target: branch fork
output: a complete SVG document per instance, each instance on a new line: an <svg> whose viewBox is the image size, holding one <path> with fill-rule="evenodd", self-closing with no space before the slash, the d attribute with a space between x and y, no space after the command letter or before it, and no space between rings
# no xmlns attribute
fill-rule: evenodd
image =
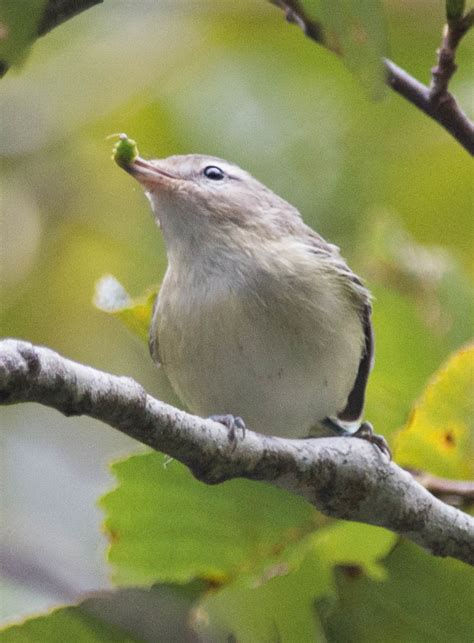
<svg viewBox="0 0 474 643"><path fill-rule="evenodd" d="M438 60L436 65L432 70L432 79L429 87L425 86L389 59L383 60L386 72L385 81L389 87L441 125L472 155L474 155L474 124L463 111L452 94L448 91L449 83L457 68L455 60L457 49L462 39L474 24L474 8L464 16L450 21L444 27L441 46L437 51ZM283 10L287 21L298 26L308 38L340 55L339 51L327 42L324 36L324 26L306 13L299 0L270 0L270 2Z"/></svg>

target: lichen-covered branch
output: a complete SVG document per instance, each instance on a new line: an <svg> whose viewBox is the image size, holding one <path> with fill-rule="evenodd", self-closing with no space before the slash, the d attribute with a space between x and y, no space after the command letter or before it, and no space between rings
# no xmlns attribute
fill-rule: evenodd
<svg viewBox="0 0 474 643"><path fill-rule="evenodd" d="M448 90L449 81L457 69L455 62L456 50L463 37L474 24L474 9L467 14L449 22L444 29L442 43L438 53L438 63L432 70L432 79L430 87L425 86L388 59L383 60L386 72L385 81L388 86L442 126L472 155L474 155L474 124L462 110L454 97ZM304 34L317 43L329 48L336 54L340 54L325 38L323 25L309 16L302 6L299 0L270 0L270 2L284 10L287 21L300 27Z"/></svg>
<svg viewBox="0 0 474 643"><path fill-rule="evenodd" d="M474 566L474 518L440 501L414 480L411 475L383 456L379 450L365 441L352 438L323 438L308 440L294 440L270 437L249 431L235 443L230 442L228 431L220 424L185 413L148 395L140 385L128 378L111 375L66 359L48 349L17 340L2 340L0 344L0 404L36 402L56 409L66 415L87 415L102 421L150 447L163 452L187 465L196 477L210 485L238 477L266 481L302 496L324 513L334 517L382 526L408 538L438 556L452 556Z"/></svg>

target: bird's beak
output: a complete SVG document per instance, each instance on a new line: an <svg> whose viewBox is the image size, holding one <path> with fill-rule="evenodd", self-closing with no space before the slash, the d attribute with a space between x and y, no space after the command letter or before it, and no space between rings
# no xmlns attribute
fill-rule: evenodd
<svg viewBox="0 0 474 643"><path fill-rule="evenodd" d="M170 173L159 165L159 161L149 161L138 156L134 161L125 168L142 186L151 191L158 187L168 184L170 180L177 180L179 177Z"/></svg>

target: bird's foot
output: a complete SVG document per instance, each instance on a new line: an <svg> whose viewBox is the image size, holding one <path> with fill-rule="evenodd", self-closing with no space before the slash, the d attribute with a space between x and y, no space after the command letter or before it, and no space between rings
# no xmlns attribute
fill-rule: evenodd
<svg viewBox="0 0 474 643"><path fill-rule="evenodd" d="M383 436L378 434L374 433L371 423L364 421L356 432L351 435L358 438L363 439L374 445L384 454L391 460L392 456L391 451L387 442Z"/></svg>
<svg viewBox="0 0 474 643"><path fill-rule="evenodd" d="M321 422L322 426L335 432L336 434L347 437L354 437L368 441L375 446L385 455L391 460L392 458L391 452L387 442L383 436L374 433L372 425L365 420L355 432L348 431L337 419L328 417Z"/></svg>
<svg viewBox="0 0 474 643"><path fill-rule="evenodd" d="M238 416L236 416L229 414L224 415L213 415L208 418L223 425L228 429L228 437L231 444L235 447L237 443L237 430L242 431L242 438L245 438L246 432L246 426L242 418Z"/></svg>

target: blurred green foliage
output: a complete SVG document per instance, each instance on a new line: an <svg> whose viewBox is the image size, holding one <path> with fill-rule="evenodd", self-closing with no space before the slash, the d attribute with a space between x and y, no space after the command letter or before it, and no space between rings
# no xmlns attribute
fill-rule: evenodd
<svg viewBox="0 0 474 643"><path fill-rule="evenodd" d="M0 640L4 643L37 643L44 641L73 641L77 643L142 643L146 641L165 641L171 643L190 643L196 640L188 620L190 610L196 600L202 594L203 586L197 583L184 586L162 585L146 590L132 588L105 592L98 592L74 606L55 609L47 615L27 620L0 632Z"/></svg>
<svg viewBox="0 0 474 643"><path fill-rule="evenodd" d="M380 583L360 574L351 574L349 570L341 570L338 577L339 608L333 611L319 610L329 640L359 643L367 641L383 641L387 643L406 641L421 643L445 642L466 643L471 640L474 627L474 574L466 565L450 559L440 562L410 543L401 543L386 559L387 572L390 578L390 583Z"/></svg>
<svg viewBox="0 0 474 643"><path fill-rule="evenodd" d="M456 20L462 17L464 13L465 9L465 0L446 0L446 16L449 21Z"/></svg>
<svg viewBox="0 0 474 643"><path fill-rule="evenodd" d="M14 64L21 64L26 58L31 46L36 39L36 29L46 4L47 0L19 0L2 0L0 7L0 77L8 67Z"/></svg>
<svg viewBox="0 0 474 643"><path fill-rule="evenodd" d="M66 607L55 611L48 615L28 620L24 624L14 626L0 633L1 643L25 643L37 641L69 640L78 643L97 643L114 641L114 643L134 643L138 640L116 627L89 615L79 607Z"/></svg>
<svg viewBox="0 0 474 643"><path fill-rule="evenodd" d="M366 49L354 48L354 13L341 23L334 14L322 16L345 44L352 75L335 55L305 38L297 27L285 24L282 12L266 2L208 2L104 3L58 28L35 44L19 73L12 70L1 81L0 130L2 334L23 337L105 370L131 375L162 399L178 404L162 372L154 368L144 346L114 320L91 305L95 284L105 274L113 274L129 293L138 294L161 281L166 265L165 249L141 190L110 161L109 133L125 131L138 141L145 158L197 151L233 159L299 208L307 222L340 247L354 269L364 277L375 296L376 365L368 389L367 416L390 440L407 422L414 404L441 365L471 338L474 319L472 291L473 260L472 181L467 153L436 124L400 98L388 92L381 102L370 102L356 75L372 95L381 89L377 57L385 48L383 20L388 28L391 58L426 83L444 18L444 2L387 2L383 19L377 2L360 3ZM121 484L104 499L107 529L121 538L111 543L110 558L119 582L185 581L203 576L207 583L192 597L196 608L191 620L201 631L238 632L240 640L270 640L276 626L284 640L436 640L467 641L472 626L466 601L473 593L467 566L430 557L414 546L401 544L390 554L393 536L375 528L327 521L298 499L254 483L237 481L211 489L201 486L175 462L164 469L161 456L147 453L115 465ZM2 633L1 640L64 640L64 631L93 640L105 640L109 621L92 623L77 606L34 621ZM99 306L118 317L144 340L153 294L133 300L115 281L111 290L102 288ZM469 64L473 47L472 36L462 43L452 89L467 110L470 104ZM462 412L464 399L448 384L437 396L434 383L427 388L404 435L417 427L428 394L438 398L429 409L431 422L440 417L438 403L449 394ZM409 463L447 473L422 442L406 440L401 455L412 449ZM32 22L24 21L18 33L18 57L27 49ZM448 475L466 477L465 462L450 466ZM99 445L106 437L98 432L84 434L83 440ZM78 460L64 441L57 457ZM304 2L313 11L336 4ZM31 429L50 436L48 422ZM463 390L468 390L469 365L463 370ZM58 472L43 472L61 485ZM354 12L355 3L336 3ZM342 566L334 583L334 566ZM20 423L21 408L13 410Z"/></svg>
<svg viewBox="0 0 474 643"><path fill-rule="evenodd" d="M349 0L305 0L301 4L307 15L321 25L321 41L331 50L342 56L346 65L355 74L370 97L379 99L385 94L384 72L382 58L386 56L388 46L386 32L386 27L381 0L362 0L356 3Z"/></svg>
<svg viewBox="0 0 474 643"><path fill-rule="evenodd" d="M390 551L396 540L394 534L371 526L351 523L339 523L327 526L313 533L299 549L300 556L298 565L293 564L293 568L275 563L267 569L260 579L247 575L242 575L226 587L205 597L200 606L203 623L201 629L202 633L212 633L211 640L225 641L233 633L241 643L250 643L254 641L274 641L277 634L282 641L308 642L325 640L324 631L314 608L316 602L324 599L333 601L337 594L332 573L336 566L342 564L356 568L360 574L379 581L385 577L385 571L378 561Z"/></svg>

